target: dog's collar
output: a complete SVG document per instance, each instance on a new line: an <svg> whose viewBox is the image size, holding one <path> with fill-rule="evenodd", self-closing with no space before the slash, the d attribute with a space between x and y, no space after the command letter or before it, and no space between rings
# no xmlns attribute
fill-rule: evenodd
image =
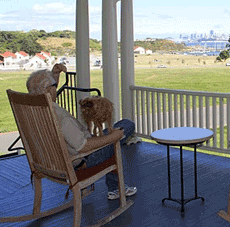
<svg viewBox="0 0 230 227"><path fill-rule="evenodd" d="M55 86L57 89L58 84L57 86L57 83L55 83L50 86Z"/></svg>

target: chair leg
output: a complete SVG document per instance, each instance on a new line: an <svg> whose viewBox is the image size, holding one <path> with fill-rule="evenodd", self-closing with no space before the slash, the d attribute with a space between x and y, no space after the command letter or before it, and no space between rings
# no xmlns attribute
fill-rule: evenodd
<svg viewBox="0 0 230 227"><path fill-rule="evenodd" d="M125 207L127 205L126 203L125 190L124 179L123 172L122 159L120 147L120 141L117 141L114 145L115 154L117 165L118 182L120 197L120 207Z"/></svg>
<svg viewBox="0 0 230 227"><path fill-rule="evenodd" d="M82 208L81 191L81 190L78 185L77 185L72 188L73 195L74 209L74 219L73 226L76 227L80 227L81 222Z"/></svg>
<svg viewBox="0 0 230 227"><path fill-rule="evenodd" d="M34 203L33 214L40 214L41 205L42 197L42 193L41 178L37 177L39 176L34 175L34 184L35 190L34 199Z"/></svg>

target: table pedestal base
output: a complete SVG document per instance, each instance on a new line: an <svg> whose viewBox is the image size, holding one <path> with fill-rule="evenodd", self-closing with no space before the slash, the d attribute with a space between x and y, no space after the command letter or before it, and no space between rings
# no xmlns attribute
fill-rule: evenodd
<svg viewBox="0 0 230 227"><path fill-rule="evenodd" d="M173 201L178 203L181 204L181 212L184 212L184 205L189 202L193 200L200 199L204 202L204 198L202 197L195 197L197 198L186 199L182 201L181 199L177 199L167 198L162 199L162 203L164 203L165 200Z"/></svg>
<svg viewBox="0 0 230 227"><path fill-rule="evenodd" d="M193 200L200 199L204 202L204 198L202 197L198 197L197 188L197 172L196 153L196 144L194 144L194 169L195 187L195 194L194 198L188 199L184 199L184 189L183 170L183 154L182 145L180 145L180 158L181 176L181 199L172 199L171 196L171 183L170 164L170 156L169 145L167 145L167 150L168 168L168 198L164 198L162 201L163 204L165 200L169 200L180 203L181 205L181 212L184 212L184 205L189 202Z"/></svg>

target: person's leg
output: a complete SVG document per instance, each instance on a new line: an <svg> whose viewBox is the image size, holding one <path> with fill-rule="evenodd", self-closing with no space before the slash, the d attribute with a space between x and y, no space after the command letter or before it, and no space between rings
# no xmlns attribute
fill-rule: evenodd
<svg viewBox="0 0 230 227"><path fill-rule="evenodd" d="M113 127L116 128L123 127L124 131L125 138L123 138L120 142L122 147L122 144L123 146L127 139L127 138L133 134L135 129L135 124L131 121L127 119L122 119L124 120L121 120L116 123L115 123ZM118 177L116 171L114 171L112 172L107 174L106 177L106 184L108 188L109 193L110 192L118 189ZM108 134L108 130L106 129L105 129L102 131L106 134Z"/></svg>
<svg viewBox="0 0 230 227"><path fill-rule="evenodd" d="M135 124L131 121L127 119L123 119L121 120L116 123L115 123L113 127L116 128L122 127L124 128L124 132L125 138L124 137L121 141L121 145L125 145L124 144L129 137L130 136L134 133L135 129ZM107 128L103 130L104 134L106 135L108 134L108 130Z"/></svg>
<svg viewBox="0 0 230 227"><path fill-rule="evenodd" d="M114 148L113 144L112 144L100 149L87 157L87 168L90 168L99 164L107 160L113 156L114 154ZM132 122L126 119L124 119L114 124L114 128L122 127L124 128L124 132L125 138L121 140L121 146L125 143L127 138L131 135L132 135L135 129L135 124ZM106 184L108 188L109 193L110 192L118 189L118 178L115 170L114 172L107 173L106 176ZM108 130L106 129L102 131L105 133L103 134L108 134Z"/></svg>

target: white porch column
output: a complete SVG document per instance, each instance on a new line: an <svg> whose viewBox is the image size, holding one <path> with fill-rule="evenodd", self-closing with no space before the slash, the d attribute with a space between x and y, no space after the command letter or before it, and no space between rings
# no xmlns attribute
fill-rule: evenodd
<svg viewBox="0 0 230 227"><path fill-rule="evenodd" d="M126 118L131 120L135 118L132 116L131 97L131 92L129 88L130 85L134 85L134 54L133 21L133 0L121 0L121 75L122 107L122 119Z"/></svg>
<svg viewBox="0 0 230 227"><path fill-rule="evenodd" d="M76 7L76 60L77 82L77 87L84 88L90 88L90 73L89 52L89 23L88 4L88 0L77 0ZM78 98L79 96L78 103L80 99L84 98L90 94L88 93L78 92ZM78 110L78 115L79 119L81 119L79 115L80 110L79 112Z"/></svg>
<svg viewBox="0 0 230 227"><path fill-rule="evenodd" d="M120 111L119 90L118 64L118 52L117 47L118 49L117 40L117 19L116 6L117 0L103 0L102 5L102 45L103 67L103 83L104 97L108 98L114 105L113 123L120 120Z"/></svg>
<svg viewBox="0 0 230 227"><path fill-rule="evenodd" d="M88 0L77 0L77 4L76 27L76 65L77 75L78 73L77 79L78 87L85 88L89 88L90 86L90 75L89 54L89 23L88 4Z"/></svg>

